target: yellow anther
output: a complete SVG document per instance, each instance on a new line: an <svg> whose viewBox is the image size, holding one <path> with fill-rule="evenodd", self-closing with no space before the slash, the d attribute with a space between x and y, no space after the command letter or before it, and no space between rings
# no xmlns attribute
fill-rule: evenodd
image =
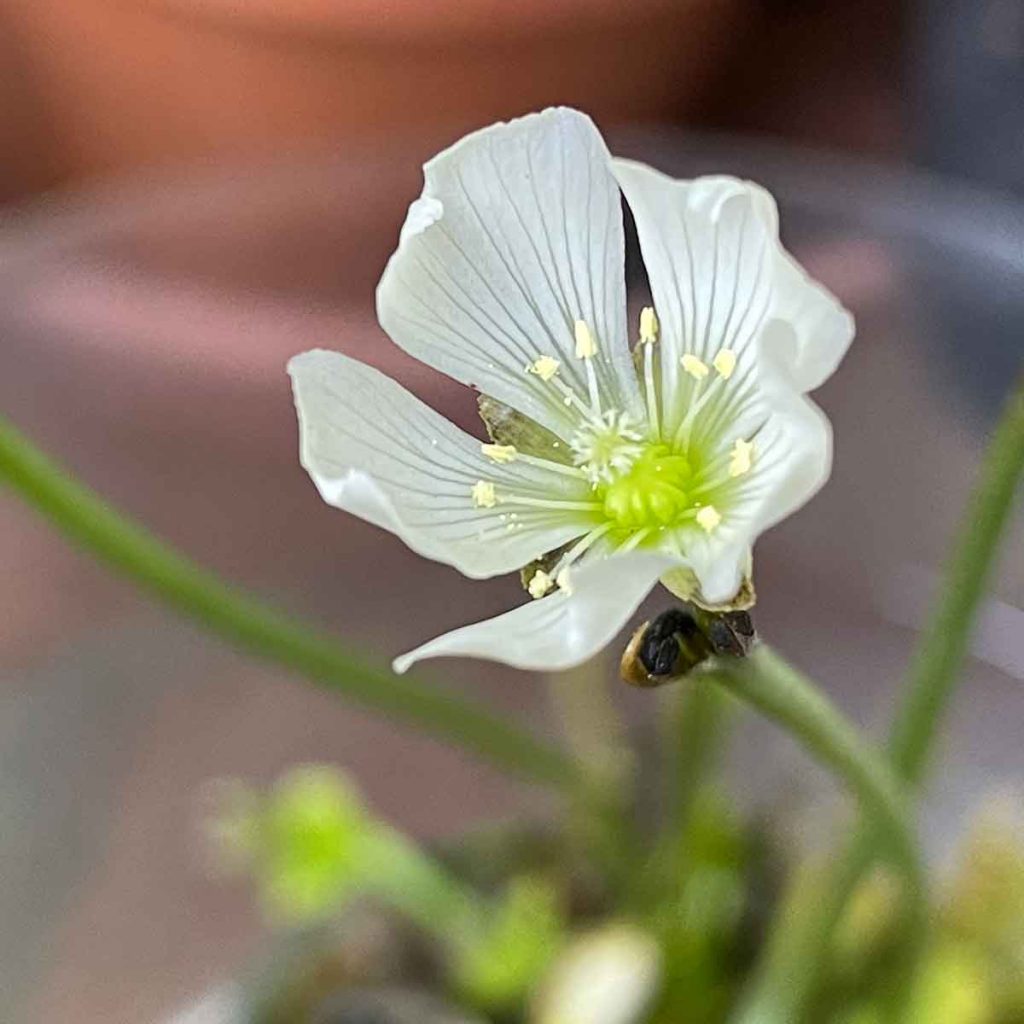
<svg viewBox="0 0 1024 1024"><path fill-rule="evenodd" d="M697 381L702 381L709 375L709 369L707 365L695 355L691 353L687 353L681 359L681 363L683 370Z"/></svg>
<svg viewBox="0 0 1024 1024"><path fill-rule="evenodd" d="M474 505L479 508L493 508L497 503L497 499L494 484L488 481L480 480L473 485L471 491L471 496Z"/></svg>
<svg viewBox="0 0 1024 1024"><path fill-rule="evenodd" d="M639 322L639 339L642 344L651 344L656 342L659 332L660 326L657 316L653 307L647 306L641 310Z"/></svg>
<svg viewBox="0 0 1024 1024"><path fill-rule="evenodd" d="M559 590L567 596L571 596L573 592L569 576L570 571L568 565L558 572L555 582Z"/></svg>
<svg viewBox="0 0 1024 1024"><path fill-rule="evenodd" d="M594 338L586 322L582 320L577 319L574 324L575 354L577 358L590 359L596 354L596 346Z"/></svg>
<svg viewBox="0 0 1024 1024"><path fill-rule="evenodd" d="M547 354L538 358L531 364L527 367L527 371L536 375L546 382L550 381L560 370L560 362Z"/></svg>
<svg viewBox="0 0 1024 1024"><path fill-rule="evenodd" d="M706 505L699 510L696 516L697 523L709 534L713 532L720 524L722 520L721 515L713 505Z"/></svg>
<svg viewBox="0 0 1024 1024"><path fill-rule="evenodd" d="M550 576L543 569L538 569L530 580L527 589L530 595L535 599L541 598L547 594L554 584Z"/></svg>
<svg viewBox="0 0 1024 1024"><path fill-rule="evenodd" d="M737 362L737 357L734 351L730 349L723 349L718 352L713 361L714 367L722 379L729 379L734 372Z"/></svg>
<svg viewBox="0 0 1024 1024"><path fill-rule="evenodd" d="M739 477L749 472L752 466L754 443L741 439L737 439L730 454L730 460L728 471L730 477Z"/></svg>
<svg viewBox="0 0 1024 1024"><path fill-rule="evenodd" d="M504 445L484 443L480 445L482 454L494 462L500 464L505 464L513 462L516 458L518 453L515 445Z"/></svg>

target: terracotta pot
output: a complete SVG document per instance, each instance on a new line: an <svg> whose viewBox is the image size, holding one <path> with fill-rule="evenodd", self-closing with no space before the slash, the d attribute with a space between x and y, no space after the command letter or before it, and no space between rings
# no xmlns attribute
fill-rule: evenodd
<svg viewBox="0 0 1024 1024"><path fill-rule="evenodd" d="M444 141L475 125L560 101L585 107L604 121L660 119L690 106L734 37L732 30L749 0L559 0L526 0L513 4L492 0L408 0L401 5L361 0L0 0L0 28L17 40L48 118L46 138L65 177L213 154L247 154L279 150L312 139L341 140L371 131L401 132Z"/></svg>

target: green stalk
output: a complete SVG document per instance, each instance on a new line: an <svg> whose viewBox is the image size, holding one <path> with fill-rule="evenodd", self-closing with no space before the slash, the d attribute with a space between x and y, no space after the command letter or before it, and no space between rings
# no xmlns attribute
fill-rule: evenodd
<svg viewBox="0 0 1024 1024"><path fill-rule="evenodd" d="M334 639L277 612L224 583L110 508L94 493L70 477L5 420L0 417L0 483L6 483L68 537L98 559L129 578L179 612L247 652L290 669L370 709L415 726L447 742L466 749L505 770L535 782L564 787L575 782L576 772L568 757L467 699L428 687L422 680L401 678L350 653Z"/></svg>
<svg viewBox="0 0 1024 1024"><path fill-rule="evenodd" d="M690 846L687 840L692 824L694 803L719 760L730 710L728 698L716 687L709 685L701 678L696 678L679 693L670 694L678 700L668 719L668 728L671 732L665 745L671 757L670 771L675 783L667 813L666 832L671 835L677 851L685 851Z"/></svg>
<svg viewBox="0 0 1024 1024"><path fill-rule="evenodd" d="M367 891L376 895L404 914L456 954L484 942L487 914L487 908L482 896L451 875L439 864L398 831L380 824L364 838L362 857L366 864L364 885Z"/></svg>
<svg viewBox="0 0 1024 1024"><path fill-rule="evenodd" d="M559 721L568 749L588 780L611 800L624 806L630 802L630 790L636 770L635 758L626 738L626 730L608 687L609 666L606 659L600 656L590 662L570 669L550 674L547 681L551 707Z"/></svg>
<svg viewBox="0 0 1024 1024"><path fill-rule="evenodd" d="M945 570L937 601L911 663L905 693L890 733L889 752L894 769L912 786L920 784L927 770L931 749L958 681L981 599L986 592L1000 544L1011 515L1024 468L1024 378L1009 399L986 453L976 487L968 502ZM741 1024L799 1021L822 976L830 940L850 896L876 858L877 834L865 824L837 862L822 885L801 899L799 892L791 900L805 902L814 911L789 919L783 917L769 942L765 957L748 993L745 1011L736 1019Z"/></svg>
<svg viewBox="0 0 1024 1024"><path fill-rule="evenodd" d="M626 730L607 685L610 667L606 658L600 657L586 664L548 676L548 691L552 709L560 723L566 745L576 764L579 782L572 794L573 802L569 809L569 832L577 858L597 860L613 877L620 875L631 862L630 853L632 830L629 814L632 806L636 769L635 757L626 737Z"/></svg>
<svg viewBox="0 0 1024 1024"><path fill-rule="evenodd" d="M811 754L841 778L858 799L879 832L889 854L904 874L910 915L916 921L924 921L927 911L923 873L914 832L903 794L883 759L861 739L860 734L811 682L766 645L760 645L746 658L719 658L707 664L710 678L775 722L801 743Z"/></svg>

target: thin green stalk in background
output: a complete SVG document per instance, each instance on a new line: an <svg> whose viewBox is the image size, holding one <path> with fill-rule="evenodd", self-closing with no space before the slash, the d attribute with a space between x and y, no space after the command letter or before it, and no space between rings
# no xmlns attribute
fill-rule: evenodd
<svg viewBox="0 0 1024 1024"><path fill-rule="evenodd" d="M691 846L691 833L694 823L694 809L703 788L717 766L722 754L732 702L720 689L701 677L696 677L670 694L676 704L666 716L666 749L671 762L667 767L674 786L670 789L665 828L665 836L673 846L677 861L686 856Z"/></svg>
<svg viewBox="0 0 1024 1024"><path fill-rule="evenodd" d="M625 728L608 687L611 670L608 658L599 656L583 665L550 675L547 680L550 704L559 721L569 751L578 767L579 783L572 794L574 801L570 811L570 834L582 861L597 859L613 874L621 872L628 861L633 830L629 817L633 806L636 765L634 753L628 743Z"/></svg>
<svg viewBox="0 0 1024 1024"><path fill-rule="evenodd" d="M707 800L719 779L716 773L724 756L732 717L738 703L712 681L696 674L682 685L665 687L659 711L663 754L658 768L663 777L658 788L661 799L661 817L655 843L641 862L642 869L634 872L633 899L654 906L659 913L669 893L678 903L693 875L708 828ZM671 931L679 923L671 918L666 924Z"/></svg>
<svg viewBox="0 0 1024 1024"><path fill-rule="evenodd" d="M936 604L922 634L908 674L905 692L891 731L888 750L894 769L912 786L922 783L935 739L958 681L980 602L986 592L1001 540L1007 526L1024 469L1024 378L1009 399L984 458L976 488L968 502L946 566ZM780 918L738 1020L739 1024L800 1021L827 965L830 939L850 896L876 858L877 834L865 825L822 883L816 883L812 891L793 892L788 902L806 904L806 912Z"/></svg>
<svg viewBox="0 0 1024 1024"><path fill-rule="evenodd" d="M444 945L459 948L471 948L484 940L487 908L481 895L441 866L397 830L380 825L364 838L365 889L400 911Z"/></svg>
<svg viewBox="0 0 1024 1024"><path fill-rule="evenodd" d="M110 508L94 493L71 478L8 422L0 418L0 479L85 550L209 630L250 653L286 667L370 709L415 726L451 744L462 747L508 771L535 782L561 786L574 783L577 774L569 758L473 702L449 692L441 692L416 679L404 679L362 660L329 636L314 631L225 584Z"/></svg>
<svg viewBox="0 0 1024 1024"><path fill-rule="evenodd" d="M631 799L631 790L636 770L635 758L626 738L626 730L608 687L610 669L607 658L599 656L586 664L552 674L547 678L549 699L553 710L560 723L568 749L592 783L614 795L617 802L628 804Z"/></svg>
<svg viewBox="0 0 1024 1024"><path fill-rule="evenodd" d="M1022 378L1006 407L987 451L977 488L968 503L940 588L935 606L919 642L908 675L904 699L894 721L889 742L890 757L898 771L912 784L920 783L928 767L931 750L942 719L958 681L979 605L987 590L1001 540L1009 520L1024 469L1024 382Z"/></svg>

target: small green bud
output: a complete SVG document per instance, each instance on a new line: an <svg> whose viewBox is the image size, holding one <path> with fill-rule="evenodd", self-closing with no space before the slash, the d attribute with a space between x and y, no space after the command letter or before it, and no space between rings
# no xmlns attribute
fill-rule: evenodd
<svg viewBox="0 0 1024 1024"><path fill-rule="evenodd" d="M303 924L333 913L366 882L369 840L378 828L365 810L353 785L340 773L327 766L303 765L289 771L268 791L263 792L239 780L219 780L207 788L208 813L204 825L215 867L237 873L244 868L255 879L266 914L276 923Z"/></svg>
<svg viewBox="0 0 1024 1024"><path fill-rule="evenodd" d="M276 917L294 921L316 919L336 909L361 881L363 840L372 827L355 790L339 773L327 767L310 765L293 769L280 779L268 796L261 817L257 871L269 912Z"/></svg>

